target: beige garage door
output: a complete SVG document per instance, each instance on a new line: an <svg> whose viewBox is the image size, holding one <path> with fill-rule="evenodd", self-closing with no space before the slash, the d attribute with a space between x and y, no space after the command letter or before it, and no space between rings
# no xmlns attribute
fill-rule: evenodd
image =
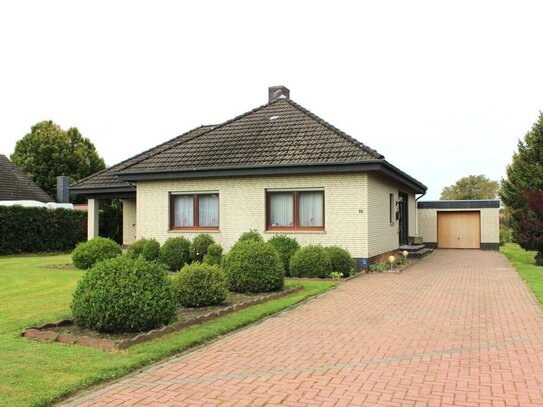
<svg viewBox="0 0 543 407"><path fill-rule="evenodd" d="M469 211L465 212L455 211L453 212L438 212L437 216L438 248L469 248L476 249L480 248L480 211Z"/></svg>

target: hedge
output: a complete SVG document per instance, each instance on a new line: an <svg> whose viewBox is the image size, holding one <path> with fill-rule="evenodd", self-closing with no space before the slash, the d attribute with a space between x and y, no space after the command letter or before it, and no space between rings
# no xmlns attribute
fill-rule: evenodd
<svg viewBox="0 0 543 407"><path fill-rule="evenodd" d="M78 242L86 241L87 216L86 212L61 208L55 209L50 209L42 207L0 206L0 255L23 253L72 251Z"/></svg>

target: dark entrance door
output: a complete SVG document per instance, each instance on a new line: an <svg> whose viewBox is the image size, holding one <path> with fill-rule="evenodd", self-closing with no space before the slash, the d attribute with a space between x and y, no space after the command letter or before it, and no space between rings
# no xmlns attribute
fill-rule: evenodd
<svg viewBox="0 0 543 407"><path fill-rule="evenodd" d="M409 240L408 237L408 194L403 192L399 192L399 242L400 246L408 244Z"/></svg>

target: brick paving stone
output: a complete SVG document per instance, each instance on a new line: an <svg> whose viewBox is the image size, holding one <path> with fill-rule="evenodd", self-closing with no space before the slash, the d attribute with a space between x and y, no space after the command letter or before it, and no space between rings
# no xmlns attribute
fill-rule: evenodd
<svg viewBox="0 0 543 407"><path fill-rule="evenodd" d="M93 393L65 402L66 406L129 405L133 406L176 405L212 406L281 405L294 407L307 405L322 406L364 405L371 406L543 406L543 310L501 253L470 250L439 250L399 274L373 274L356 278L313 300L185 355L160 363Z"/></svg>

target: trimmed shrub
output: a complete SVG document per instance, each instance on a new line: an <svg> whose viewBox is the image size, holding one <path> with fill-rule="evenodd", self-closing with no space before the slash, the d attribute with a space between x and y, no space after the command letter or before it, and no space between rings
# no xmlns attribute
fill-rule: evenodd
<svg viewBox="0 0 543 407"><path fill-rule="evenodd" d="M154 329L170 322L174 319L177 306L177 302L175 292L163 266L156 263L147 262L141 256L137 259L132 259L125 256L103 261L97 264L87 272L79 282L73 297L71 309L76 321L80 326L107 333L138 332Z"/></svg>
<svg viewBox="0 0 543 407"><path fill-rule="evenodd" d="M333 272L338 272L342 273L343 277L348 277L352 274L355 265L350 253L346 250L337 246L325 247L325 250L330 258Z"/></svg>
<svg viewBox="0 0 543 407"><path fill-rule="evenodd" d="M284 283L284 273L282 264L278 254L274 247L269 244L262 241L246 241L244 242L238 242L230 251L223 261L223 267L228 285L231 291L240 292L267 292L281 290Z"/></svg>
<svg viewBox="0 0 543 407"><path fill-rule="evenodd" d="M327 278L333 270L330 258L324 248L319 245L308 245L297 251L292 257L290 263L290 270L291 276L296 277L323 278Z"/></svg>
<svg viewBox="0 0 543 407"><path fill-rule="evenodd" d="M0 255L23 253L48 252L71 251L76 247L77 243L85 241L87 232L87 213L80 211L61 208L55 209L15 206L0 206Z"/></svg>
<svg viewBox="0 0 543 407"><path fill-rule="evenodd" d="M216 265L220 266L222 262L223 255L223 247L216 243L209 246L206 254L203 259L203 263L205 263L211 265Z"/></svg>
<svg viewBox="0 0 543 407"><path fill-rule="evenodd" d="M143 248L145 244L148 240L144 238L137 240L132 243L129 245L125 254L127 257L135 259L139 257L143 252Z"/></svg>
<svg viewBox="0 0 543 407"><path fill-rule="evenodd" d="M289 266L290 260L294 253L301 247L295 238L291 238L284 235L276 235L271 238L268 242L270 244L276 249L283 264L285 273L286 276L290 276Z"/></svg>
<svg viewBox="0 0 543 407"><path fill-rule="evenodd" d="M144 243L142 251L142 255L145 260L150 261L154 261L158 260L159 255L160 251L160 246L159 242L155 239L149 239Z"/></svg>
<svg viewBox="0 0 543 407"><path fill-rule="evenodd" d="M98 262L104 260L114 258L122 254L121 248L117 243L110 239L101 237L96 237L86 242L80 243L75 248L72 253L72 261L76 268L83 269L87 269L93 266Z"/></svg>
<svg viewBox="0 0 543 407"><path fill-rule="evenodd" d="M190 241L184 237L180 236L181 237L174 237L167 239L163 246L160 248L159 257L159 261L167 266L170 271L179 271L182 266L190 263Z"/></svg>
<svg viewBox="0 0 543 407"><path fill-rule="evenodd" d="M255 230L250 230L250 231L243 233L238 239L236 243L248 241L263 241L263 239L261 235Z"/></svg>
<svg viewBox="0 0 543 407"><path fill-rule="evenodd" d="M215 243L214 239L208 234L200 234L195 237L191 245L191 257L194 261L201 262L207 253L209 246Z"/></svg>
<svg viewBox="0 0 543 407"><path fill-rule="evenodd" d="M173 285L178 297L180 304L186 307L200 307L218 304L222 303L226 298L228 291L225 278L223 273L218 266L198 263L194 263L190 265L185 265L173 279Z"/></svg>

